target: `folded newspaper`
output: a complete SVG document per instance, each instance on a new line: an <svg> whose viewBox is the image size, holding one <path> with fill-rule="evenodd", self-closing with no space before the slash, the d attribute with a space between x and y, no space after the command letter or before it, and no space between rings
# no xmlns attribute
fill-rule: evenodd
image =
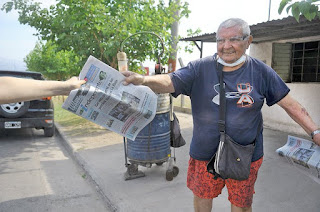
<svg viewBox="0 0 320 212"><path fill-rule="evenodd" d="M124 86L122 83L125 78L121 73L90 55L79 76L80 79L84 79L88 82L79 89L71 91L68 97L62 106L65 109L71 112L97 124L121 135L129 139L134 140L139 132L155 117L157 105L157 95L149 88L145 86L138 86L131 84Z"/></svg>
<svg viewBox="0 0 320 212"><path fill-rule="evenodd" d="M284 146L276 150L276 151L280 156L284 156L287 160L290 163L302 171L305 171L306 176L307 175L320 184L320 147L316 144L308 140L292 136L289 135L287 142Z"/></svg>

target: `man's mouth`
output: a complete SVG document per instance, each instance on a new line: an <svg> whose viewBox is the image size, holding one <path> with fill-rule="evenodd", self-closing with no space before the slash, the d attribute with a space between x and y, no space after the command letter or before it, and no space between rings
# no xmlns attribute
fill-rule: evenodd
<svg viewBox="0 0 320 212"><path fill-rule="evenodd" d="M223 52L223 54L234 54L236 52Z"/></svg>

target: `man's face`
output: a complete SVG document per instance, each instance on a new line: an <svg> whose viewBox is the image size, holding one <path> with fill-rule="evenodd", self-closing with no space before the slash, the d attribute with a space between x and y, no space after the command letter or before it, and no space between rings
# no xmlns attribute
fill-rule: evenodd
<svg viewBox="0 0 320 212"><path fill-rule="evenodd" d="M225 61L227 63L232 63L236 61L244 54L246 50L249 46L252 40L252 36L250 36L244 37L240 28L240 27L236 26L235 27L225 28L221 28L217 33L217 50L219 57Z"/></svg>

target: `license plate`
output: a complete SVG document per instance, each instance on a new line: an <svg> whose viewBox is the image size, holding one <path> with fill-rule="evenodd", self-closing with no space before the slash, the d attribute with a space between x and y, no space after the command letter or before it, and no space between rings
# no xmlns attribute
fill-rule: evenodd
<svg viewBox="0 0 320 212"><path fill-rule="evenodd" d="M21 128L21 122L5 122L5 127L6 129L11 128Z"/></svg>

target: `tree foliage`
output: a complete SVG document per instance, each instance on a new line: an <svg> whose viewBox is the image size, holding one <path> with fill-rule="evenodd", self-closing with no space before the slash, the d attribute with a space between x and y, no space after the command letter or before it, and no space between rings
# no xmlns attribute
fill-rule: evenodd
<svg viewBox="0 0 320 212"><path fill-rule="evenodd" d="M80 58L71 50L58 50L58 46L51 41L49 41L44 44L43 42L38 42L33 50L28 54L24 60L26 63L29 70L33 71L40 72L48 79L61 80L65 80L73 76L78 75L81 68L79 64Z"/></svg>
<svg viewBox="0 0 320 212"><path fill-rule="evenodd" d="M27 24L36 29L41 40L52 41L56 46L56 51L73 51L78 57L82 66L90 54L113 67L117 69L117 62L116 55L119 50L121 42L131 35L138 32L145 31L150 31L159 35L163 39L165 48L165 53L162 58L162 63L167 63L170 50L170 28L173 22L189 14L188 4L184 3L179 6L175 3L165 4L164 0L146 0L57 0L57 4L53 5L49 8L43 8L40 3L34 2L31 0L11 0L3 5L2 10L9 12L12 10L17 10L19 14L19 22L23 24ZM161 50L159 38L145 34L128 39L124 46L124 50L127 54L132 66L149 59L156 61ZM174 13L177 8L181 10L180 17L175 17Z"/></svg>
<svg viewBox="0 0 320 212"><path fill-rule="evenodd" d="M287 13L289 13L291 9L291 12L292 14L299 23L299 16L302 15L308 20L310 21L314 19L315 18L320 18L319 4L320 0L305 0L293 3L292 0L282 0L279 6L278 13L281 14L284 8L287 7L286 10Z"/></svg>

